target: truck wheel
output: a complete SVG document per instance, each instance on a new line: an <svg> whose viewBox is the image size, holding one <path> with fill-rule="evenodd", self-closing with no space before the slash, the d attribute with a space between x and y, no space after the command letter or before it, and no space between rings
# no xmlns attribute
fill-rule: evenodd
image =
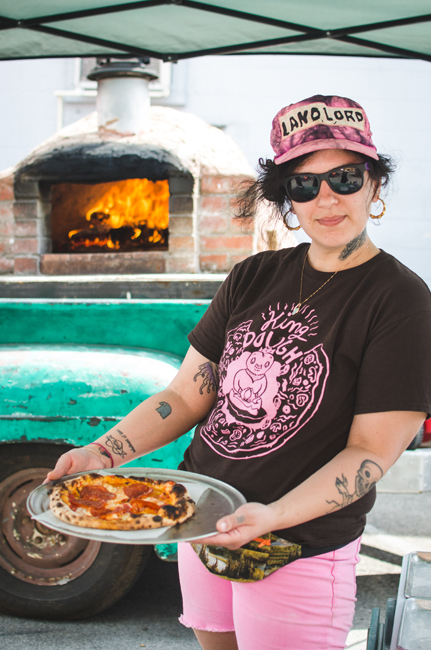
<svg viewBox="0 0 431 650"><path fill-rule="evenodd" d="M84 618L99 613L117 602L133 585L145 567L152 549L151 546L100 543L62 534L31 520L26 507L27 496L45 479L48 470L53 468L58 457L71 446L38 443L2 444L0 458L0 610L5 613L25 617L67 620Z"/></svg>

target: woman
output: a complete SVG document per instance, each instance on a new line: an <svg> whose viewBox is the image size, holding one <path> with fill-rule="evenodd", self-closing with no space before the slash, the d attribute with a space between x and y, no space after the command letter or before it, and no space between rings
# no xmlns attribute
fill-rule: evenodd
<svg viewBox="0 0 431 650"><path fill-rule="evenodd" d="M226 481L243 492L249 502L217 523L218 534L197 545L180 544L179 565L184 607L183 624L193 628L203 650L318 650L343 648L354 614L355 588L354 571L366 515L375 501L375 485L408 445L431 409L431 386L427 377L430 360L431 305L429 289L418 277L372 243L365 229L373 206L381 204L380 191L392 171L388 159L377 156L365 111L354 101L334 96L315 96L282 109L274 119L270 140L276 155L274 161L261 162L260 178L244 191L240 200L241 216L249 217L261 200L269 201L288 227L293 214L312 242L289 249L260 253L235 266L201 321L189 336L191 347L172 385L136 408L115 428L90 445L64 454L47 478L112 465L106 446L106 436L123 437L136 452L112 460L116 466L169 443L199 423L193 440L180 467Z"/></svg>

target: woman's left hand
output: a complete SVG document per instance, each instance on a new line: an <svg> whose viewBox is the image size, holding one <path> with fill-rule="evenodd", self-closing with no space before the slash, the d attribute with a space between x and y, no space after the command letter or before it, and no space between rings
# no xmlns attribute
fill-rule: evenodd
<svg viewBox="0 0 431 650"><path fill-rule="evenodd" d="M221 518L217 523L218 534L212 536L204 539L196 540L199 543L222 546L234 551L257 537L277 529L277 524L275 514L271 506L252 502L240 506L233 514Z"/></svg>

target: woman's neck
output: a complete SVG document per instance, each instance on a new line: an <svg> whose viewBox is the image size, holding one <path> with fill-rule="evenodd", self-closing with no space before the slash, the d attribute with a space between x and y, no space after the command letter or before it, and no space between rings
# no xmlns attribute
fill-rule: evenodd
<svg viewBox="0 0 431 650"><path fill-rule="evenodd" d="M323 248L313 242L311 244L308 251L308 261L312 268L319 271L328 272L332 272L339 271L361 265L372 258L381 251L371 242L366 232L360 235L343 247L331 249Z"/></svg>

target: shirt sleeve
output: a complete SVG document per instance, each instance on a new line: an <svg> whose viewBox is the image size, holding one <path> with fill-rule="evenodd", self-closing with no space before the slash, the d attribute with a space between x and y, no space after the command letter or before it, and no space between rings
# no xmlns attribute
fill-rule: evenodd
<svg viewBox="0 0 431 650"><path fill-rule="evenodd" d="M358 379L354 414L390 411L416 411L431 414L431 310L411 312L396 320L387 320L377 325L371 335L363 357Z"/></svg>

